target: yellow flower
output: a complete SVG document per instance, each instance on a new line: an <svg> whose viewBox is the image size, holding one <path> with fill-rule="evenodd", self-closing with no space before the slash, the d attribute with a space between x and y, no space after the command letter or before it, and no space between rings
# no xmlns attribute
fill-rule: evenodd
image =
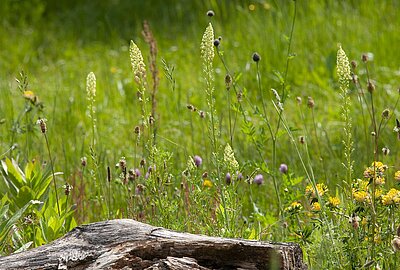
<svg viewBox="0 0 400 270"><path fill-rule="evenodd" d="M213 185L212 181L208 179L204 179L203 182L203 187L212 187Z"/></svg>
<svg viewBox="0 0 400 270"><path fill-rule="evenodd" d="M353 195L354 199L358 202L364 203L365 202L369 203L370 201L370 196L368 192L364 191L358 191L353 189Z"/></svg>
<svg viewBox="0 0 400 270"><path fill-rule="evenodd" d="M393 188L389 190L388 193L382 196L382 204L385 205L389 205L396 204L400 203L400 191L394 188Z"/></svg>
<svg viewBox="0 0 400 270"><path fill-rule="evenodd" d="M400 171L396 171L394 177L395 180L399 182L400 182Z"/></svg>
<svg viewBox="0 0 400 270"><path fill-rule="evenodd" d="M24 91L23 96L24 98L29 100L34 101L35 97L35 93L34 95L33 91L27 90L28 91Z"/></svg>
<svg viewBox="0 0 400 270"><path fill-rule="evenodd" d="M380 176L377 176L375 179L375 184L378 185L383 185L385 182L385 178Z"/></svg>
<svg viewBox="0 0 400 270"><path fill-rule="evenodd" d="M340 203L340 199L339 198L335 196L336 197L331 197L331 195L328 199L328 205L332 207L338 207Z"/></svg>
<svg viewBox="0 0 400 270"><path fill-rule="evenodd" d="M316 185L317 191L320 197L324 195L328 190L327 186L325 184L321 183L320 183ZM306 196L312 197L313 198L317 198L317 196L315 190L312 185L308 185L305 192Z"/></svg>
<svg viewBox="0 0 400 270"><path fill-rule="evenodd" d="M290 206L286 208L285 207L285 211L290 212L294 212L292 213L300 211L303 207L302 206L299 202L295 201L296 202L292 202Z"/></svg>
<svg viewBox="0 0 400 270"><path fill-rule="evenodd" d="M312 202L311 209L313 211L319 211L321 210L321 206L319 202L314 202L313 204Z"/></svg>

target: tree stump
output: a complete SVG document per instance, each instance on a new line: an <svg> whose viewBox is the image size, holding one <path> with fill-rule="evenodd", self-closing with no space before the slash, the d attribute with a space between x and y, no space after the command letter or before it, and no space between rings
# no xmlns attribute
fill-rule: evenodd
<svg viewBox="0 0 400 270"><path fill-rule="evenodd" d="M121 269L125 270L134 269L145 269L149 270L164 269L199 269L203 270L214 269L308 269L302 259L302 251L298 244L290 243L274 243L213 237L176 232L159 227L155 227L129 219L122 219L94 223L86 225L78 226L61 238L46 245L23 252L14 254L0 258L0 269L8 269L28 270L39 269L43 270L58 269Z"/></svg>

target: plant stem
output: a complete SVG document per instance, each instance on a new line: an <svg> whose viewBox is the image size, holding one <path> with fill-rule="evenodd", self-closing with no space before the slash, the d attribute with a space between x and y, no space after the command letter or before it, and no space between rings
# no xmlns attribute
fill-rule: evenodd
<svg viewBox="0 0 400 270"><path fill-rule="evenodd" d="M59 199L58 194L56 181L55 176L53 161L51 154L50 148L49 145L48 138L46 133L43 133L45 138L47 148L49 156L51 169L53 181L55 193L56 199L57 208L59 217L61 217L61 213L59 203Z"/></svg>

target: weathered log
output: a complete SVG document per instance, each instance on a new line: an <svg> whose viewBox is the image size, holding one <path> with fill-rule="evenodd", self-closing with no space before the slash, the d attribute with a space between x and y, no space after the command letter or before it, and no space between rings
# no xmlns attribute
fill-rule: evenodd
<svg viewBox="0 0 400 270"><path fill-rule="evenodd" d="M127 219L123 219L95 223L79 226L75 228L63 237L46 245L23 252L14 254L0 258L0 269L8 270L15 269L21 270L26 269L125 269L199 269L203 270L210 269L307 269L302 259L302 251L298 244L290 243L276 243L212 237L177 232Z"/></svg>

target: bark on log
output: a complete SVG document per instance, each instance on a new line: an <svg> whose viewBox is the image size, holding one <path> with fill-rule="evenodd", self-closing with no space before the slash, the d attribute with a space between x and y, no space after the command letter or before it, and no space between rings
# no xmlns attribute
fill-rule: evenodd
<svg viewBox="0 0 400 270"><path fill-rule="evenodd" d="M27 269L72 269L76 270L85 269L121 269L126 270L135 269L199 269L203 270L216 269L308 269L302 259L302 251L299 245L291 243L274 243L212 237L176 232L159 227L155 227L129 219L122 219L95 223L79 226L74 229L63 237L48 244L34 249L4 257L0 257L0 270L6 270L16 269L20 270Z"/></svg>

